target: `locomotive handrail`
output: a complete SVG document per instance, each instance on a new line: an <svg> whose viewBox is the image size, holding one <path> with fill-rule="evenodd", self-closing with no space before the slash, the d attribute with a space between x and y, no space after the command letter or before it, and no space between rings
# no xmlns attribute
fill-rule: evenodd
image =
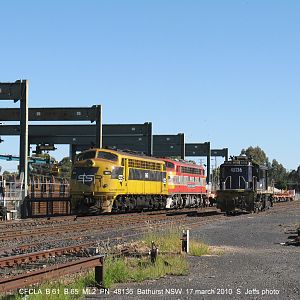
<svg viewBox="0 0 300 300"><path fill-rule="evenodd" d="M257 190L257 177L255 176L252 177L253 183L252 189L254 190Z"/></svg>
<svg viewBox="0 0 300 300"><path fill-rule="evenodd" d="M241 188L241 178L244 180L245 184L245 189L248 189L248 183L245 179L244 176L239 176L239 188Z"/></svg>
<svg viewBox="0 0 300 300"><path fill-rule="evenodd" d="M226 184L228 177L230 180L229 189L231 189L231 185L232 181L231 176L227 176L224 182L223 181L224 187L223 185L224 188L222 189L226 190Z"/></svg>

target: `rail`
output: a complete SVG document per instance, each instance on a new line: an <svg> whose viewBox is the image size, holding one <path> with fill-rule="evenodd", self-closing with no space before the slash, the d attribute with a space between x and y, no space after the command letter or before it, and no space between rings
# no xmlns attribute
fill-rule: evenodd
<svg viewBox="0 0 300 300"><path fill-rule="evenodd" d="M104 260L102 255L99 255L81 259L74 261L48 267L27 273L11 277L0 279L0 293L2 293L21 288L34 284L53 279L66 275L79 272L95 267L95 281L100 285L102 285L103 277L103 262Z"/></svg>
<svg viewBox="0 0 300 300"><path fill-rule="evenodd" d="M66 247L60 248L55 248L47 250L18 255L14 255L7 257L0 258L0 268L10 267L16 265L20 265L28 262L32 262L36 261L40 259L44 259L53 256L59 256L63 255L67 253L76 253L88 248L89 247L93 247L91 246L95 243L90 242L90 243L81 244L73 246Z"/></svg>

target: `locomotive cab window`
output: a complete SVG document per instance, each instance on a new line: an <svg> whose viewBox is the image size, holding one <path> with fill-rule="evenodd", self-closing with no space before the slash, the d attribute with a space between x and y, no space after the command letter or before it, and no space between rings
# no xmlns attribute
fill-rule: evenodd
<svg viewBox="0 0 300 300"><path fill-rule="evenodd" d="M89 152L85 152L78 155L77 160L77 161L81 161L89 159L91 159L95 158L96 152L97 151L87 151Z"/></svg>
<svg viewBox="0 0 300 300"><path fill-rule="evenodd" d="M118 156L114 154L108 152L104 152L100 151L97 154L97 158L103 159L107 160L116 161L118 160Z"/></svg>
<svg viewBox="0 0 300 300"><path fill-rule="evenodd" d="M175 167L173 163L166 161L165 164L167 168L174 169L174 167Z"/></svg>

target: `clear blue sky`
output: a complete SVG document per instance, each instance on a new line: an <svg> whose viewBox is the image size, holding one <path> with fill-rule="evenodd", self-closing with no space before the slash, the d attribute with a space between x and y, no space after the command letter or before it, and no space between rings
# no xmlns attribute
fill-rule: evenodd
<svg viewBox="0 0 300 300"><path fill-rule="evenodd" d="M52 1L0 1L1 48L0 81L4 82L19 79L29 79L29 107L103 105L103 123L108 124L153 122L154 134L174 134L185 132L186 142L211 142L212 148L229 148L231 154L239 154L241 149L250 146L260 146L271 159L275 158L289 169L295 169L300 163L299 153L300 145L299 132L300 94L300 1L237 1L199 1L137 1ZM2 137L6 140L0 147L0 153L18 154L17 139ZM17 107L10 101L1 101L0 107ZM61 157L69 154L64 147L59 153L53 155Z"/></svg>

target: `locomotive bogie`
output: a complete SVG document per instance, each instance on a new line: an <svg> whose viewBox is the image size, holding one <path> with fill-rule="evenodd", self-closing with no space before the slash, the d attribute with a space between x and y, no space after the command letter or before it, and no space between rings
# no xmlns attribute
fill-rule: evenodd
<svg viewBox="0 0 300 300"><path fill-rule="evenodd" d="M255 192L250 190L251 191L239 190L222 190L217 192L217 208L218 208L223 212L229 213L229 212L233 213L234 212L249 212L254 211L255 196Z"/></svg>
<svg viewBox="0 0 300 300"><path fill-rule="evenodd" d="M167 209L178 208L183 208L187 207L191 208L196 207L194 208L200 207L204 207L208 205L207 202L207 197L201 194L177 194L173 195L168 195L166 207Z"/></svg>
<svg viewBox="0 0 300 300"><path fill-rule="evenodd" d="M166 196L157 194L159 195L128 195L118 196L115 200L113 206L113 211L119 212L140 211L145 209L148 210L162 209L165 208L166 204Z"/></svg>

